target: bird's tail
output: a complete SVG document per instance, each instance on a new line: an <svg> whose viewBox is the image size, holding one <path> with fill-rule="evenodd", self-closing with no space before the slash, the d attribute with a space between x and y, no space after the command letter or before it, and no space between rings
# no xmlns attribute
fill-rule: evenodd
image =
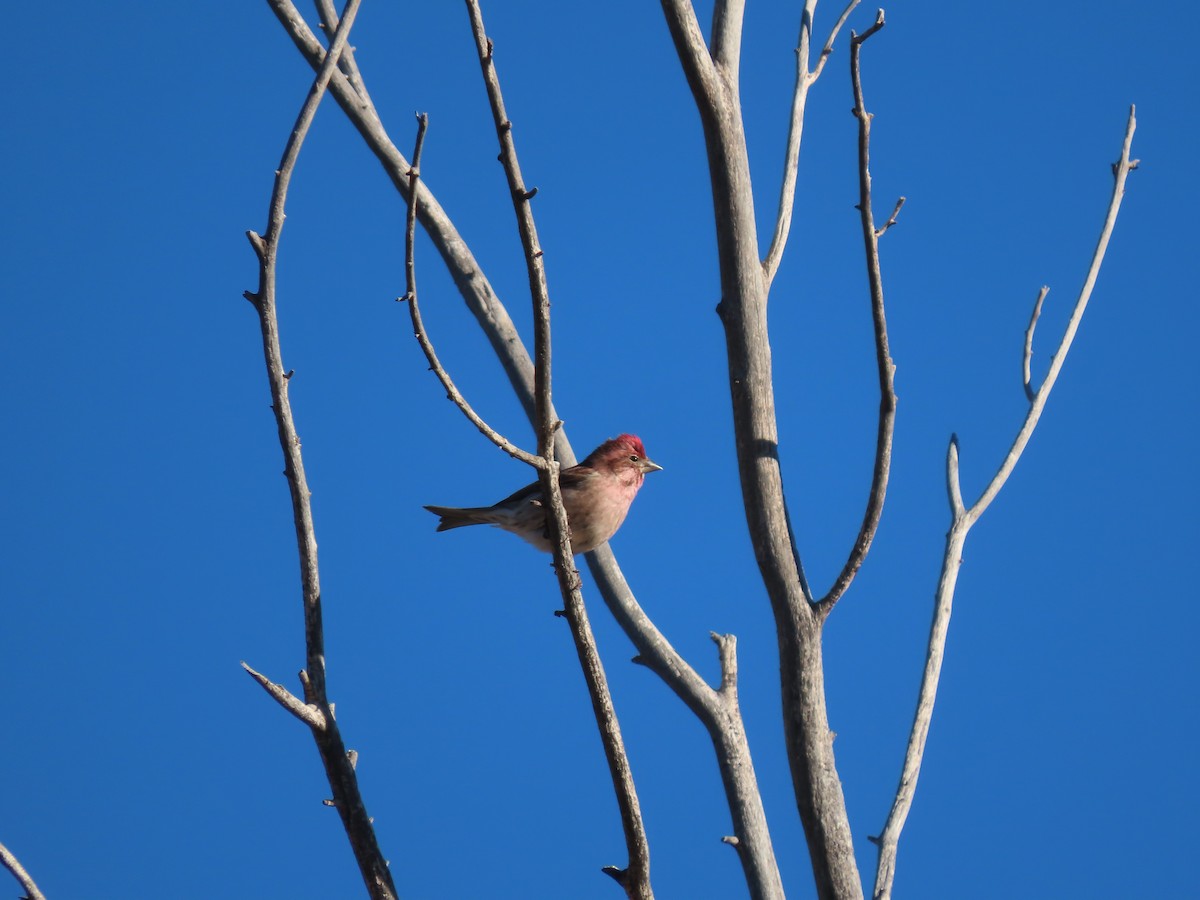
<svg viewBox="0 0 1200 900"><path fill-rule="evenodd" d="M479 524L484 524L488 521L479 516L487 512L487 508L456 508L436 506L423 507L432 513L441 517L440 521L436 530L440 532L460 527Z"/></svg>

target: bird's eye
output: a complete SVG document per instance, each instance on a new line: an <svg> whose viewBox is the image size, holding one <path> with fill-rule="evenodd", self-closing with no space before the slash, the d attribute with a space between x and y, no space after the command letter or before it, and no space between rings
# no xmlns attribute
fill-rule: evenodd
<svg viewBox="0 0 1200 900"><path fill-rule="evenodd" d="M636 463L639 461L639 456L635 454L634 454L629 457L629 461Z"/></svg>

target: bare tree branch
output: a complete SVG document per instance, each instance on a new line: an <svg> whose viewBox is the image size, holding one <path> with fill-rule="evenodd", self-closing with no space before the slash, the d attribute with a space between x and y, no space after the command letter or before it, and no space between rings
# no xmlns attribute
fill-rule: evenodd
<svg viewBox="0 0 1200 900"><path fill-rule="evenodd" d="M1136 124L1135 109L1131 106L1120 157L1113 167L1114 187L1105 219L1088 272L1046 377L1035 393L1025 419L1004 462L976 502L969 508L964 508L959 477L957 437L951 440L947 458L947 480L952 522L947 538L938 586L925 666L916 709L897 792L881 835L874 840L880 849L874 890L874 900L885 900L891 896L899 838L912 805L934 707L957 579L967 534L1005 484L1031 437L1068 353L1097 278L1118 215L1129 171L1137 167L1137 161L1129 158ZM1033 321L1026 335L1026 368L1033 329ZM1047 290L1043 287L1035 310L1034 323Z"/></svg>
<svg viewBox="0 0 1200 900"><path fill-rule="evenodd" d="M947 487L952 516L957 517L964 512L959 469L958 446L958 439L956 434L952 434L947 454Z"/></svg>
<svg viewBox="0 0 1200 900"><path fill-rule="evenodd" d="M879 253L879 238L888 226L877 230L874 225L869 164L870 125L872 116L866 109L861 82L860 45L884 26L884 12L879 10L876 23L861 36L851 33L851 79L855 102L853 111L858 121L858 153L860 192L859 207L871 301L880 397L875 458L870 491L861 526L850 555L829 592L819 603L819 614L826 617L848 588L865 559L880 523L889 480L897 401L894 385L895 366L891 358L887 330ZM901 206L902 200L893 214L893 221Z"/></svg>
<svg viewBox="0 0 1200 900"><path fill-rule="evenodd" d="M589 691L619 807L629 860L624 871L612 866L603 869L620 883L631 900L652 900L649 872L649 850L635 785L598 648L589 622L570 543L570 528L559 485L560 467L554 453L554 437L562 423L555 418L552 403L550 303L543 258L530 203L537 190L527 189L521 173L512 132L512 123L507 115L494 62L492 41L487 37L478 0L466 0L480 63L501 149L500 156L507 178L525 255L533 311L535 342L535 422L538 438L538 452L543 462L539 475L552 515L547 517L554 546L554 562L566 616Z"/></svg>
<svg viewBox="0 0 1200 900"><path fill-rule="evenodd" d="M415 237L419 191L415 189L419 177L420 159L428 123L427 115L419 113L417 134L412 165L408 173L411 185L408 197L405 245L406 293L400 300L407 301L415 336L433 371L447 393L447 397L455 404L483 435L511 456L540 470L544 467L543 458L529 453L508 440L479 416L456 386L449 374L441 364L423 323L419 308L415 268Z"/></svg>
<svg viewBox="0 0 1200 900"><path fill-rule="evenodd" d="M821 643L822 618L811 606L784 496L766 314L768 284L759 253L752 184L736 83L722 67L712 67L697 44L694 12L687 0L661 0L668 27L693 94L704 131L713 196L721 290L718 313L724 326L739 475L749 535L775 620L779 645L784 731L797 808L803 825L818 896L823 900L860 898L862 891L844 799L834 757L825 698Z"/></svg>
<svg viewBox="0 0 1200 900"><path fill-rule="evenodd" d="M807 0L802 13L798 45L796 50L797 66L788 136L785 154L784 171L774 235L763 265L768 285L772 283L782 259L792 222L800 151L808 91L820 76L838 33L860 0L850 0L832 29L820 55L817 65L812 71L808 69L813 20L818 0Z"/></svg>
<svg viewBox="0 0 1200 900"><path fill-rule="evenodd" d="M815 81L820 75L828 58L832 53L836 37L848 19L850 14L859 4L860 0L853 0L845 7L833 27L822 49L817 65L811 73L811 80ZM812 0L811 7L808 11L810 20L815 11L816 2Z"/></svg>
<svg viewBox="0 0 1200 900"><path fill-rule="evenodd" d="M606 676L582 596L580 576L573 563L569 525L559 485L559 463L553 459L553 447L548 429L554 426L546 422L539 435L549 467L540 477L549 500L551 534L554 539L555 569L564 603L564 614L568 622L588 688L617 800L629 858L626 867L606 866L602 870L619 882L631 900L653 900L649 870L650 864L648 843L635 785Z"/></svg>
<svg viewBox="0 0 1200 900"><path fill-rule="evenodd" d="M326 719L321 709L314 705L307 704L295 696L282 685L272 681L264 675L251 667L244 660L241 664L244 670L274 699L284 708L313 729L321 731L326 730Z"/></svg>
<svg viewBox="0 0 1200 900"><path fill-rule="evenodd" d="M19 861L4 845L0 843L0 864L7 868L14 877L20 884L25 893L25 900L46 900L45 896L39 889L33 879L24 868Z"/></svg>
<svg viewBox="0 0 1200 900"><path fill-rule="evenodd" d="M716 93L721 89L714 64L690 0L661 0L661 4L690 88L695 95L704 97L707 103L717 103Z"/></svg>
<svg viewBox="0 0 1200 900"><path fill-rule="evenodd" d="M898 198L892 213L884 225L875 230L875 237L881 237L888 230L897 223L899 214L903 207L906 201L906 197L902 196Z"/></svg>
<svg viewBox="0 0 1200 900"><path fill-rule="evenodd" d="M1114 186L1105 220L1085 279L1059 345L1053 356L1046 376L1037 390L1024 424L1015 439L1003 464L975 504L968 510L967 515L973 524L988 507L1010 475L1034 430L1067 356L1088 303L1102 264L1123 198L1128 173L1137 167L1139 161L1128 158L1136 125L1135 108L1131 106L1121 156L1114 166Z"/></svg>
<svg viewBox="0 0 1200 900"><path fill-rule="evenodd" d="M276 266L288 187L301 147L324 92L336 72L336 63L346 44L360 1L349 0L286 146L271 197L268 227L265 238L251 232L248 236L259 260L259 290L246 293L259 315L266 366L292 503L300 560L304 607L307 663L305 672L311 691L310 699L324 718L325 728L312 728L337 808L370 897L391 900L397 893L358 787L357 780L327 698L321 602L317 549L309 491L288 394L289 377L282 362L276 306Z"/></svg>
<svg viewBox="0 0 1200 900"><path fill-rule="evenodd" d="M310 646L310 677L317 686L323 686L323 636L319 627L319 603L320 593L315 536L308 490L300 452L300 445L287 395L291 372L285 372L282 362L275 305L275 275L279 242L285 217L284 210L287 192L300 150L318 106L334 70L336 54L331 53L321 67L290 136L276 178L270 204L269 223L265 238L250 231L248 236L260 262L259 291L245 294L259 313L263 332L264 350L281 444L284 452L295 517L305 597L306 631ZM358 0L349 3L346 26L339 31L337 49L344 44L358 6Z"/></svg>
<svg viewBox="0 0 1200 900"><path fill-rule="evenodd" d="M1025 335L1023 355L1023 385L1027 398L1031 403L1036 399L1036 395L1031 385L1031 365L1034 335L1044 302L1049 290L1049 286L1043 286L1038 294Z"/></svg>
<svg viewBox="0 0 1200 900"><path fill-rule="evenodd" d="M874 900L890 898L895 872L898 839L912 804L931 721L945 648L952 605L967 530L952 527L947 535L942 568L939 580L923 678L900 781L890 814L880 836L871 838L878 848L878 862L873 896ZM958 490L958 455L957 440L951 440L947 460L947 475L952 507L961 513L961 497ZM963 521L956 515L955 522Z"/></svg>
<svg viewBox="0 0 1200 900"><path fill-rule="evenodd" d="M551 421L551 352L548 290L542 249L539 242L530 202L537 192L537 188L527 188L520 169L512 134L512 123L507 115L494 63L492 42L486 37L478 0L466 0L486 88L501 149L500 158L507 178L526 261L527 274L533 309L535 352L534 357L535 420L539 431L546 430L546 435L539 434L539 454L544 456L543 437L549 440L554 431L549 428Z"/></svg>
<svg viewBox="0 0 1200 900"><path fill-rule="evenodd" d="M745 0L715 0L712 23L711 57L716 64L726 70L727 76L736 84L739 67Z"/></svg>

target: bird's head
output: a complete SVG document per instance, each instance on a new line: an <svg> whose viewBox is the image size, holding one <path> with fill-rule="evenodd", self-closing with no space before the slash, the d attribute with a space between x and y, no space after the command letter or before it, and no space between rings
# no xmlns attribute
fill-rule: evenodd
<svg viewBox="0 0 1200 900"><path fill-rule="evenodd" d="M643 443L637 436L630 434L621 434L615 438L608 440L590 454L583 464L599 469L617 472L630 469L637 473L639 482L645 474L655 471L661 471L662 467L647 457Z"/></svg>

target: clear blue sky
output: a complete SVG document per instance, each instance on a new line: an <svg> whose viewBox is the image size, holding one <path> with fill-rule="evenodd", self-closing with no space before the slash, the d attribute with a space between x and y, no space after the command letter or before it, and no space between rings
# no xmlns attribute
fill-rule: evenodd
<svg viewBox="0 0 1200 900"><path fill-rule="evenodd" d="M898 897L1179 897L1195 891L1192 834L1197 803L1196 338L1197 64L1185 41L1200 25L1194 4L1171 2L1144 14L1104 3L1020 3L950 12L943 3L898 4L863 53L878 214L909 198L882 247L900 406L892 485L876 550L825 632L831 721L859 856L869 876L911 718L947 517L942 463L950 432L960 434L965 492L975 496L1000 461L1023 414L1020 340L1039 285L1051 285L1034 367L1043 372L1099 231L1129 103L1138 103L1137 170L1091 307L1038 434L1003 494L969 538L926 766L899 855ZM309 735L245 677L240 659L294 688L304 653L291 516L253 312L241 295L257 278L244 230L263 230L272 173L312 75L262 2L213 7L72 3L7 9L11 79L3 109L0 521L0 679L5 695L0 835L53 898L356 897L361 888ZM421 505L491 503L532 476L481 439L428 375L403 309L402 205L333 103L321 109L294 182L282 254L280 318L321 546L331 696L404 898L616 898L599 866L625 862L615 804L547 559L490 528L439 534ZM703 673L716 673L710 629L739 636L743 707L789 896L813 895L782 748L772 621L745 533L734 463L708 188L699 124L656 3L542 4L509 1L484 6L544 244L555 311L555 398L579 452L620 431L638 432L665 472L652 476L613 545L644 608ZM845 35L810 99L796 227L771 303L783 464L802 554L818 591L836 574L853 538L869 478L877 400L857 217ZM457 3L365 3L352 41L396 143L411 147L414 109L432 117L423 172L528 335L524 275L464 9ZM633 651L584 581L642 797L659 897L744 897L710 745L701 728L653 675L627 662ZM761 229L772 219L791 88L797 12L758 2L747 11L743 87ZM493 425L530 447L531 431L430 246L417 256L428 328L463 389ZM816 29L823 35L839 9L823 2ZM864 6L850 24L863 31L875 13Z"/></svg>

